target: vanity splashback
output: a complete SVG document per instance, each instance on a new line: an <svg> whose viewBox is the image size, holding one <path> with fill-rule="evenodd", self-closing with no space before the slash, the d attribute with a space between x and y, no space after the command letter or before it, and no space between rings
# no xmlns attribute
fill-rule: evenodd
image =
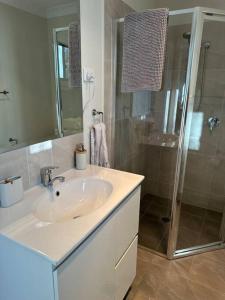
<svg viewBox="0 0 225 300"><path fill-rule="evenodd" d="M77 144L83 142L83 133L76 134L66 137L48 141L38 144L33 145L13 151L5 153L0 155L0 177L22 176L23 180L24 190L31 188L40 183L40 169L45 166L53 165L60 167L53 173L57 175L70 169L74 166L74 150Z"/></svg>

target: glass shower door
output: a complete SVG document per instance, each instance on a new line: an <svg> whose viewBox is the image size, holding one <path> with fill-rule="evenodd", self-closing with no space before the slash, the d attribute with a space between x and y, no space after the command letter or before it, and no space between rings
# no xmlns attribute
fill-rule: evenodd
<svg viewBox="0 0 225 300"><path fill-rule="evenodd" d="M140 210L139 243L142 247L153 250L159 253L166 255L167 251L168 237L168 230L170 226L170 216L171 212L178 142L180 131L180 127L185 99L186 89L186 80L190 38L189 33L192 27L193 11L177 13L171 13L169 20L168 36L167 43L167 54L164 75L164 80L163 89L159 92L144 91L133 93L121 93L122 58L123 52L123 22L118 22L116 33L116 66L115 107L115 131L114 168L141 174L146 177L142 186L142 192Z"/></svg>
<svg viewBox="0 0 225 300"><path fill-rule="evenodd" d="M193 98L189 98L189 123L186 127L185 132L186 153L183 154L185 158L185 170L183 174L180 178L180 183L177 199L179 217L175 256L188 254L192 251L222 246L224 239L224 235L225 179L225 70L225 16L202 13L202 31L200 30L201 39L199 61L195 91Z"/></svg>

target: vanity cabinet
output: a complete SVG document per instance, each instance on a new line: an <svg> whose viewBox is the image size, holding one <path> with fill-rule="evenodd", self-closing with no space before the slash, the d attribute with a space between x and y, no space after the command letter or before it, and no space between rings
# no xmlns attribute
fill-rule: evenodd
<svg viewBox="0 0 225 300"><path fill-rule="evenodd" d="M87 299L96 300L109 300L114 299L114 272L111 271L114 269L114 252L112 240L113 228L113 224L110 219L105 223L93 234L88 238L86 242L79 247L65 262L54 271L54 281L56 289L56 300L76 300L74 299L83 300Z"/></svg>
<svg viewBox="0 0 225 300"><path fill-rule="evenodd" d="M54 271L54 284L56 291L56 300L110 300L114 299L118 300L122 300L126 294L135 277L136 273L137 243L137 239L139 219L140 189L138 189L130 195L103 224L62 264Z"/></svg>
<svg viewBox="0 0 225 300"><path fill-rule="evenodd" d="M57 267L53 266L50 261L37 253L26 248L14 245L10 240L4 238L0 238L0 248L2 249L0 257L0 300L91 300L122 300L130 287L136 275L136 269L139 214L140 196L140 187L138 187L102 222L95 231Z"/></svg>

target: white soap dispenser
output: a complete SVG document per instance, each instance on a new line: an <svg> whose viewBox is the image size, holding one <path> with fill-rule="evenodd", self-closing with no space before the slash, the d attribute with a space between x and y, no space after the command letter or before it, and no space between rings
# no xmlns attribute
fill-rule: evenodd
<svg viewBox="0 0 225 300"><path fill-rule="evenodd" d="M75 153L75 165L76 169L81 170L85 170L87 167L87 151L85 149L83 144L82 143L78 145L77 145Z"/></svg>

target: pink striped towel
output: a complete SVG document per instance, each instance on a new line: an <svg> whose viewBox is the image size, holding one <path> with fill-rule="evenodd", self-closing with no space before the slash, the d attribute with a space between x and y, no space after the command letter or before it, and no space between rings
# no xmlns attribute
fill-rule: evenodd
<svg viewBox="0 0 225 300"><path fill-rule="evenodd" d="M123 64L122 77L122 87L121 85L122 92L134 92L142 90L159 91L162 87L163 75L165 60L168 23L169 10L165 8L150 10L138 13L132 13L125 17L124 26Z"/></svg>

